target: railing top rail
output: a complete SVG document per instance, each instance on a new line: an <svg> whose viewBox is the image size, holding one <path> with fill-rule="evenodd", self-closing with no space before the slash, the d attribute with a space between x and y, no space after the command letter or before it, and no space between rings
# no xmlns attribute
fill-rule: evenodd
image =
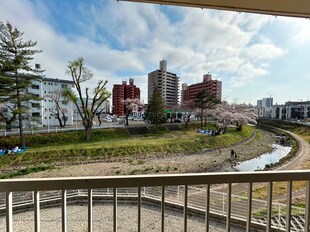
<svg viewBox="0 0 310 232"><path fill-rule="evenodd" d="M310 170L301 170L299 171L271 171L249 172L234 172L226 173L228 172L213 173L177 174L155 175L143 175L121 176L89 177L50 178L30 179L14 179L0 180L0 192L29 191L57 190L74 189L108 188L117 187L115 188L130 187L157 186L189 185L211 184L232 183L266 182L310 180Z"/></svg>

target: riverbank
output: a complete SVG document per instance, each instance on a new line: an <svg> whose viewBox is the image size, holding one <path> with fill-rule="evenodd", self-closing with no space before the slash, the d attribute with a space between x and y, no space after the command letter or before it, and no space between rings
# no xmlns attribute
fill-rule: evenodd
<svg viewBox="0 0 310 232"><path fill-rule="evenodd" d="M274 134L270 132L256 129L256 133L255 138L230 146L224 148L220 148L193 153L185 153L163 154L154 156L142 155L131 157L124 157L107 161L77 165L62 166L55 169L29 174L21 177L24 178L40 178L63 177L92 176L130 175L147 174L162 174L185 173L199 173L208 172L225 171L231 168L231 166L240 161L247 160L272 150L271 144L274 143L275 139ZM232 148L237 154L237 159L231 160L230 158Z"/></svg>

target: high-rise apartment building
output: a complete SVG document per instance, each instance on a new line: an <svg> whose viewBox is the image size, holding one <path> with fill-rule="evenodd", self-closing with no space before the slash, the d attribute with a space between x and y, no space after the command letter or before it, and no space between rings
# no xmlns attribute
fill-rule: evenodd
<svg viewBox="0 0 310 232"><path fill-rule="evenodd" d="M163 61L160 61L159 69L156 70L148 74L148 100L149 102L153 94L154 89L157 88L160 92L167 105L177 105L178 103L179 78L176 74L167 71L167 61L165 60L161 60Z"/></svg>
<svg viewBox="0 0 310 232"><path fill-rule="evenodd" d="M211 95L215 97L219 100L221 100L222 96L222 82L218 80L212 80L212 75L210 74L205 74L203 77L203 82L195 84L189 85L186 84L182 84L182 102L183 102L196 99L196 95L201 91L205 90L206 91Z"/></svg>
<svg viewBox="0 0 310 232"><path fill-rule="evenodd" d="M129 81L129 85L128 86L126 81L123 81L122 84L115 84L113 87L112 94L113 114L119 116L123 115L125 114L125 110L123 101L129 98L129 99L133 99L137 98L140 99L140 89L134 85L134 79L130 77Z"/></svg>

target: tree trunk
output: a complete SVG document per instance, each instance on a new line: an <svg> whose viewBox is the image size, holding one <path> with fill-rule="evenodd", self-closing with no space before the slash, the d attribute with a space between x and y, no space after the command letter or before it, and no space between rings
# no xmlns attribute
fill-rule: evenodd
<svg viewBox="0 0 310 232"><path fill-rule="evenodd" d="M64 127L62 123L62 121L59 114L60 113L56 113L57 118L59 123L59 125L62 129Z"/></svg>
<svg viewBox="0 0 310 232"><path fill-rule="evenodd" d="M12 125L11 121L6 121L6 130L9 131L12 129Z"/></svg>
<svg viewBox="0 0 310 232"><path fill-rule="evenodd" d="M129 114L126 114L126 118L125 116L126 122L126 126L130 125L129 124L128 120Z"/></svg>
<svg viewBox="0 0 310 232"><path fill-rule="evenodd" d="M86 141L89 141L91 137L91 132L93 125L93 120L91 119L84 119L83 121L83 125L85 129L85 133Z"/></svg>
<svg viewBox="0 0 310 232"><path fill-rule="evenodd" d="M91 137L91 128L92 127L89 126L85 127L85 131L86 141L89 141Z"/></svg>
<svg viewBox="0 0 310 232"><path fill-rule="evenodd" d="M20 112L18 116L19 122L19 129L20 143L23 148L25 145L25 140L23 130L23 126L22 115Z"/></svg>

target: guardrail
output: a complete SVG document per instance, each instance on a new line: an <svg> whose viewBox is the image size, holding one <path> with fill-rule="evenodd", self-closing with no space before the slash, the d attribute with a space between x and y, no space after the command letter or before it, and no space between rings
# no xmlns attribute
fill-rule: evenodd
<svg viewBox="0 0 310 232"><path fill-rule="evenodd" d="M67 231L67 197L86 196L88 204L88 231L92 231L92 205L94 196L109 196L113 202L113 232L117 227L117 200L122 196L130 196L135 198L137 202L138 214L137 231L141 231L141 199L156 200L161 206L161 227L163 232L165 228L164 217L166 204L173 204L183 210L183 223L184 231L187 232L187 218L190 211L198 212L204 215L206 231L209 231L209 220L216 215L226 218L226 231L230 231L232 225L235 220L244 222L247 232L259 225L263 225L266 231L309 231L310 195L310 171L286 171L284 172L260 172L238 173L218 173L171 175L94 177L43 179L16 179L0 181L0 192L5 192L6 225L7 231L13 231L13 208L23 204L16 201L18 197L12 192L27 191L30 198L23 198L24 204L34 204L34 222L36 231L40 231L40 203L57 198L61 202L62 214L62 231ZM306 189L304 189L305 202L305 208L292 207L292 187L294 181L306 181ZM273 183L287 181L287 204L281 204L273 202ZM267 201L252 199L254 183L267 183ZM247 196L238 196L232 192L234 183L247 183ZM215 184L225 185L227 189L226 193L216 192L210 188ZM302 219L297 227L293 223L295 215ZM50 195L46 191L53 191Z"/></svg>
<svg viewBox="0 0 310 232"><path fill-rule="evenodd" d="M85 128L83 127L70 127L60 128L54 127L52 128L33 129L24 129L23 133L26 135L27 134L34 134L53 133L58 133L70 131L85 130ZM95 126L91 129L96 129L115 128L122 128L126 126L123 124L112 123L110 124L105 124L101 126ZM17 135L19 134L19 130L17 129L8 131L4 130L0 130L0 136L6 136Z"/></svg>

